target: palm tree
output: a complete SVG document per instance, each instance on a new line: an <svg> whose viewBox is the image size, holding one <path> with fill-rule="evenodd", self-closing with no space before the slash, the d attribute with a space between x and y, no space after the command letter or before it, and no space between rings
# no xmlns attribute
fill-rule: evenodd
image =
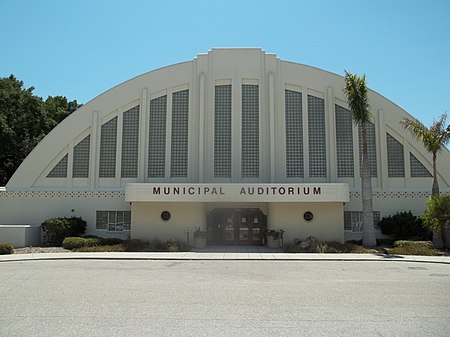
<svg viewBox="0 0 450 337"><path fill-rule="evenodd" d="M428 152L432 154L433 173L432 196L439 196L439 188L437 176L437 154L450 139L450 124L446 129L445 124L447 114L445 113L440 116L438 121L433 123L429 129L416 119L405 118L399 122L403 125L405 129L409 130L413 137L417 140L421 141ZM444 238L444 230L439 231L433 231L433 242L436 248L443 248Z"/></svg>
<svg viewBox="0 0 450 337"><path fill-rule="evenodd" d="M372 188L370 165L368 153L367 132L367 125L371 122L372 116L368 99L367 89L365 81L365 75L359 77L355 74L345 71L345 86L343 90L352 113L352 118L354 123L361 128L362 134L362 141L363 153L361 173L362 185L362 198L363 220L363 237L362 242L364 246L376 246L376 241L374 226L373 211Z"/></svg>
<svg viewBox="0 0 450 337"><path fill-rule="evenodd" d="M437 177L437 154L445 145L450 139L450 126L445 126L447 116L446 112L440 116L438 121L433 123L429 129L416 119L405 118L399 122L404 126L405 129L409 130L413 137L417 140L422 142L427 151L432 154L433 174L432 195L439 195L439 187Z"/></svg>

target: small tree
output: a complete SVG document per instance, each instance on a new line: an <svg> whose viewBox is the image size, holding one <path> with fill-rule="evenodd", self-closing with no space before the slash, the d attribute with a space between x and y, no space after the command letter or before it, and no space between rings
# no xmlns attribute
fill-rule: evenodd
<svg viewBox="0 0 450 337"><path fill-rule="evenodd" d="M66 217L62 218L61 217L57 218L52 218L45 220L42 224L42 229L47 235L46 241L47 244L52 245L61 246L61 245L65 237L73 237L80 236L84 234L86 229L86 222L80 217L72 217L68 218Z"/></svg>
<svg viewBox="0 0 450 337"><path fill-rule="evenodd" d="M435 232L440 232L442 237L442 242L445 243L445 225L450 219L450 195L433 195L426 203L427 208L425 212L422 216L423 226Z"/></svg>

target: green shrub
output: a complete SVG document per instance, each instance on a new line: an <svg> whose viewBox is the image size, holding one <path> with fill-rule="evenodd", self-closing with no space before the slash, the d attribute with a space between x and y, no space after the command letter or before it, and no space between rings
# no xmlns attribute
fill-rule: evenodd
<svg viewBox="0 0 450 337"><path fill-rule="evenodd" d="M394 215L385 217L384 216L378 225L384 235L393 235L397 240L402 239L406 239L415 237L427 239L430 238L431 233L423 227L421 218L413 215L411 211L406 212L399 212Z"/></svg>
<svg viewBox="0 0 450 337"><path fill-rule="evenodd" d="M123 239L117 238L102 238L101 243L101 245L116 245L121 244L125 241Z"/></svg>
<svg viewBox="0 0 450 337"><path fill-rule="evenodd" d="M13 254L14 252L14 248L12 244L8 243L0 243L0 255Z"/></svg>
<svg viewBox="0 0 450 337"><path fill-rule="evenodd" d="M88 246L82 247L75 249L75 251L80 252L125 252L126 250L124 244L114 244L116 245L112 245L92 246Z"/></svg>
<svg viewBox="0 0 450 337"><path fill-rule="evenodd" d="M395 247L402 247L400 248L412 246L418 247L429 248L433 249L433 245L431 241L415 241L401 240L397 240L399 241L395 241L393 245Z"/></svg>
<svg viewBox="0 0 450 337"><path fill-rule="evenodd" d="M89 237L91 238L75 237L68 237L63 240L62 245L64 249L72 250L80 248L85 247L99 246L102 242L101 238Z"/></svg>
<svg viewBox="0 0 450 337"><path fill-rule="evenodd" d="M428 241L410 241L402 240L394 242L394 248L388 251L389 254L402 255L417 255L432 256L439 255L437 251L433 249L432 242Z"/></svg>
<svg viewBox="0 0 450 337"><path fill-rule="evenodd" d="M81 217L77 217L73 216L68 218L64 218L67 222L69 226L69 236L80 236L84 234L86 230L87 223Z"/></svg>
<svg viewBox="0 0 450 337"><path fill-rule="evenodd" d="M61 246L63 240L67 237L73 237L80 236L85 233L86 226L86 222L79 217L74 217L66 218L68 217L60 217L56 218L52 218L45 220L42 224L42 229L47 235L47 240L46 245L52 245Z"/></svg>

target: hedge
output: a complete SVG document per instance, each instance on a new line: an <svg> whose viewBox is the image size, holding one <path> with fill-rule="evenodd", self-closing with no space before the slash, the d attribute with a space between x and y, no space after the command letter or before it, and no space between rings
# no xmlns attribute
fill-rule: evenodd
<svg viewBox="0 0 450 337"><path fill-rule="evenodd" d="M63 241L61 246L65 249L71 250L76 249L83 247L89 247L101 245L101 238L92 238L72 237L66 237Z"/></svg>
<svg viewBox="0 0 450 337"><path fill-rule="evenodd" d="M399 247L401 248L413 246L416 247L427 248L432 249L433 247L433 245L431 241L416 241L402 240L398 240L394 242L393 246L395 247Z"/></svg>
<svg viewBox="0 0 450 337"><path fill-rule="evenodd" d="M71 250L87 247L104 246L110 246L122 244L124 240L117 238L104 238L91 235L84 237L66 237L62 243L62 247L66 249Z"/></svg>
<svg viewBox="0 0 450 337"><path fill-rule="evenodd" d="M415 255L430 256L434 256L439 255L437 251L433 248L432 242L428 241L412 241L400 240L394 242L394 248L388 250L388 254L403 255Z"/></svg>
<svg viewBox="0 0 450 337"><path fill-rule="evenodd" d="M13 254L14 252L14 248L12 244L8 243L0 243L0 255Z"/></svg>

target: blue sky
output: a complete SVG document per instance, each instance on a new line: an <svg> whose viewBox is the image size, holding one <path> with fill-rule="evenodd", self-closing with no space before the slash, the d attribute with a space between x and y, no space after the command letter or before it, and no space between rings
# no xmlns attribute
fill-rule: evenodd
<svg viewBox="0 0 450 337"><path fill-rule="evenodd" d="M0 76L14 75L25 82L25 87L34 86L36 94L43 97L61 95L85 103L101 93L118 84L142 73L171 64L190 60L214 47L259 47L268 52L277 54L280 59L310 65L342 75L345 69L358 74L366 73L368 86L400 106L427 125L444 112L450 112L450 0L383 0L361 1L346 0L248 1L242 0L213 1L77 0L0 0Z"/></svg>

